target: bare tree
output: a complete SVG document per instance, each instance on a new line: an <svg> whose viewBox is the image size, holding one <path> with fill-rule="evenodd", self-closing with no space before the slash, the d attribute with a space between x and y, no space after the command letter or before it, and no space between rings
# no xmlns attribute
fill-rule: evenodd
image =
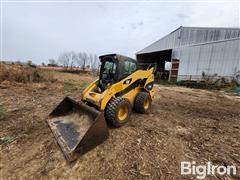
<svg viewBox="0 0 240 180"><path fill-rule="evenodd" d="M89 59L89 58L86 52L81 52L79 53L78 54L78 62L77 60L79 67L80 65L82 69L85 70L87 63L87 62Z"/></svg>
<svg viewBox="0 0 240 180"><path fill-rule="evenodd" d="M60 63L63 67L68 68L70 67L72 69L77 61L77 54L73 51L69 51L71 52L65 52L61 54L60 55L58 59L59 65Z"/></svg>
<svg viewBox="0 0 240 180"><path fill-rule="evenodd" d="M49 65L52 65L56 66L57 65L57 61L54 59L49 59L48 62L49 60Z"/></svg>
<svg viewBox="0 0 240 180"><path fill-rule="evenodd" d="M82 52L76 53L73 51L68 51L70 52L65 52L61 53L58 59L58 64L61 65L66 68L68 68L72 69L76 65L80 67L84 70L87 68L91 68L93 70L97 71L100 63L97 55L95 54L89 53L88 55L86 52ZM56 61L52 61L52 59L49 59L49 62L50 64L55 63L57 64L57 62Z"/></svg>
<svg viewBox="0 0 240 180"><path fill-rule="evenodd" d="M89 59L90 63L89 61L91 69L93 69L94 59L94 57L92 53L89 54Z"/></svg>
<svg viewBox="0 0 240 180"><path fill-rule="evenodd" d="M100 62L98 56L95 54L94 56L92 68L94 70L98 70L99 68Z"/></svg>
<svg viewBox="0 0 240 180"><path fill-rule="evenodd" d="M70 68L72 69L75 65L77 61L77 54L76 53L72 51L71 53L70 51Z"/></svg>
<svg viewBox="0 0 240 180"><path fill-rule="evenodd" d="M69 59L68 54L69 53L65 52L61 54L60 55L58 59L59 64L66 68L68 68L69 64Z"/></svg>
<svg viewBox="0 0 240 180"><path fill-rule="evenodd" d="M28 60L27 63L28 66L31 66L32 64L32 60Z"/></svg>

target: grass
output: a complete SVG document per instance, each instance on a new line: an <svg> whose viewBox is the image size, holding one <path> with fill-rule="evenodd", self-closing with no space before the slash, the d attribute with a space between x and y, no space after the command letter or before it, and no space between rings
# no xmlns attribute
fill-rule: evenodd
<svg viewBox="0 0 240 180"><path fill-rule="evenodd" d="M153 82L156 84L163 85L170 85L168 86L174 85L172 86L177 85L177 82L176 81L172 81L164 80L157 79Z"/></svg>
<svg viewBox="0 0 240 180"><path fill-rule="evenodd" d="M5 109L3 105L0 105L0 119L1 119L5 118L7 114Z"/></svg>
<svg viewBox="0 0 240 180"><path fill-rule="evenodd" d="M89 85L87 82L82 82L82 87L85 88Z"/></svg>
<svg viewBox="0 0 240 180"><path fill-rule="evenodd" d="M64 72L55 70L49 70L47 69L45 70L46 69L42 70L42 72L47 73L53 75L55 75L58 74L56 75L60 74L64 74Z"/></svg>
<svg viewBox="0 0 240 180"><path fill-rule="evenodd" d="M77 83L64 83L64 90L67 91L71 92L74 91L80 91L87 87L88 83L87 83L83 81L81 84Z"/></svg>
<svg viewBox="0 0 240 180"><path fill-rule="evenodd" d="M6 145L14 141L15 139L15 137L13 136L7 136L0 138L0 145Z"/></svg>
<svg viewBox="0 0 240 180"><path fill-rule="evenodd" d="M236 96L240 96L240 86L236 86L232 88L227 90L228 93L232 93L231 94Z"/></svg>

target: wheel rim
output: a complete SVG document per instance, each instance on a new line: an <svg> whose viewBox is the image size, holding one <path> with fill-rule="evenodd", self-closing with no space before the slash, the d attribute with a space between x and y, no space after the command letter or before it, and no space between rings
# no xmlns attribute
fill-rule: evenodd
<svg viewBox="0 0 240 180"><path fill-rule="evenodd" d="M120 107L118 111L118 114L117 115L119 120L122 121L126 119L128 114L128 108L125 104L124 106Z"/></svg>
<svg viewBox="0 0 240 180"><path fill-rule="evenodd" d="M145 110L149 108L150 102L149 98L146 98L144 101L144 108Z"/></svg>

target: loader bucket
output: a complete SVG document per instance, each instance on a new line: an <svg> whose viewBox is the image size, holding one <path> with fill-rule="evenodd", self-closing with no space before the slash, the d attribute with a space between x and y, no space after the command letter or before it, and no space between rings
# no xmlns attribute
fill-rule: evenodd
<svg viewBox="0 0 240 180"><path fill-rule="evenodd" d="M50 127L59 145L65 156L68 161L74 161L77 157L79 155L83 154L88 151L100 144L107 139L109 134L106 122L105 123L104 113L98 111L82 102L77 102L68 97L66 97L50 114L47 120L48 124Z"/></svg>

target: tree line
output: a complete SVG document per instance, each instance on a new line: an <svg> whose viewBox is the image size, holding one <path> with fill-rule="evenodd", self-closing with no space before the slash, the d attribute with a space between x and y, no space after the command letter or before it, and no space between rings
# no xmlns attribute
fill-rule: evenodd
<svg viewBox="0 0 240 180"><path fill-rule="evenodd" d="M83 69L84 70L88 68L95 70L97 70L100 64L99 60L97 55L95 54L90 53L82 52L77 53L73 51L68 51L70 52L64 52L60 54L57 60L53 59L49 59L49 65L57 66L61 66L67 68L67 69L71 69L74 67L79 67Z"/></svg>

